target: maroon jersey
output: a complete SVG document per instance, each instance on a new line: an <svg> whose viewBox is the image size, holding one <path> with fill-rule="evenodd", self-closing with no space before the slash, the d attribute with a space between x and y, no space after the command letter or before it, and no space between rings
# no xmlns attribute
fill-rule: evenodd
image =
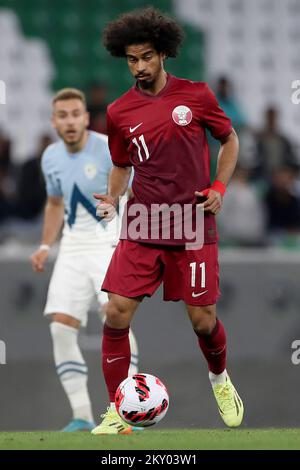
<svg viewBox="0 0 300 470"><path fill-rule="evenodd" d="M196 204L195 191L200 191L210 186L210 165L209 150L205 130L208 129L214 138L221 140L232 132L231 122L219 106L215 96L206 83L180 79L168 74L166 86L155 96L147 94L135 86L108 107L107 116L109 143L113 164L122 167L133 166L135 172L132 186L134 197L128 202L127 209L134 203L144 204L149 210L152 204L178 204L182 206L186 204ZM211 214L204 214L204 243L214 243L217 239L215 217ZM147 237L142 236L138 241L172 245L187 243L184 236L180 239L151 239L151 232L149 228Z"/></svg>

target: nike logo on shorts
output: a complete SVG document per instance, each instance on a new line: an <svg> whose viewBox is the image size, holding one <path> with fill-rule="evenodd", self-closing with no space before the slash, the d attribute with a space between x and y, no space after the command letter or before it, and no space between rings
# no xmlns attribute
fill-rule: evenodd
<svg viewBox="0 0 300 470"><path fill-rule="evenodd" d="M118 358L108 359L107 357L107 363L109 363L109 364L114 362L118 360L125 359L125 357L116 357Z"/></svg>
<svg viewBox="0 0 300 470"><path fill-rule="evenodd" d="M141 123L139 124L133 128L130 127L129 131L130 129L130 133L132 133L144 123Z"/></svg>
<svg viewBox="0 0 300 470"><path fill-rule="evenodd" d="M196 294L195 292L192 292L192 297L195 298L200 296L206 293L207 292L209 291L207 290L204 291Z"/></svg>

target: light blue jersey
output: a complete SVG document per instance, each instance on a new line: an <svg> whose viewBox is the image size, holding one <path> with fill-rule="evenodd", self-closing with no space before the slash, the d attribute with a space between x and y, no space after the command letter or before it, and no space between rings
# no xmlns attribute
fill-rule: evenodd
<svg viewBox="0 0 300 470"><path fill-rule="evenodd" d="M87 248L93 249L103 243L114 243L118 237L118 229L119 221L117 217L114 223L108 223L96 217L96 205L98 201L93 198L93 193L106 194L109 174L112 166L108 145L107 136L89 130L89 135L86 145L80 152L73 154L69 153L63 141L52 144L46 149L42 157L42 168L46 183L47 192L48 196L63 196L65 211L65 220L62 244L75 248L82 244Z"/></svg>

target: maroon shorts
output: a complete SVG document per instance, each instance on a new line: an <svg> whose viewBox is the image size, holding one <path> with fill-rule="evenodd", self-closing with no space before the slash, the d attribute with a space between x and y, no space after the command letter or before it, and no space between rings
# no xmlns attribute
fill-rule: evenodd
<svg viewBox="0 0 300 470"><path fill-rule="evenodd" d="M163 280L164 288L164 300L169 301L183 300L187 305L210 305L215 304L220 295L219 284L218 248L216 243L206 244L199 250L187 250L182 246L178 247L170 246L166 247L157 245L145 244L124 240L120 240L113 255L102 286L103 291L114 293L130 298L142 296L152 296Z"/></svg>

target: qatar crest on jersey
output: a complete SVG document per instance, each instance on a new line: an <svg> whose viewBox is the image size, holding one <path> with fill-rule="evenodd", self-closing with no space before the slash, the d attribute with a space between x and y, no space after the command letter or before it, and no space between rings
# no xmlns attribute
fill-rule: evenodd
<svg viewBox="0 0 300 470"><path fill-rule="evenodd" d="M192 111L186 106L182 105L175 107L172 113L172 117L175 123L181 126L185 126L189 124L191 122L192 118Z"/></svg>

